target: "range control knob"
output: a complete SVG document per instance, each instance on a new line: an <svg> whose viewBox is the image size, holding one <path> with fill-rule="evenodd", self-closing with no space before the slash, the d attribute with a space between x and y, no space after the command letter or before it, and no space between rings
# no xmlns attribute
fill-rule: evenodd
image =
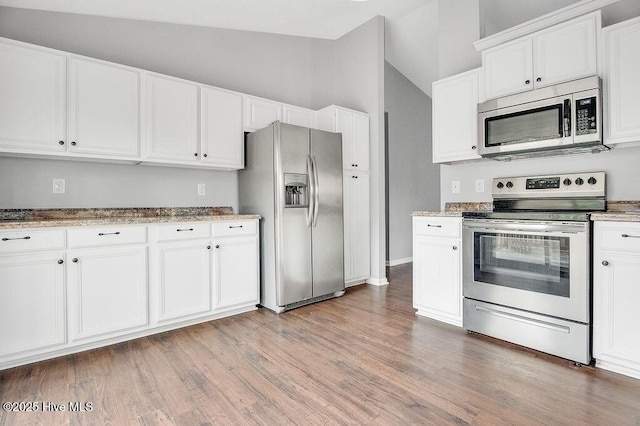
<svg viewBox="0 0 640 426"><path fill-rule="evenodd" d="M577 178L575 181L575 184L578 185L582 185L584 182L585 181L581 178Z"/></svg>
<svg viewBox="0 0 640 426"><path fill-rule="evenodd" d="M502 182L498 182L496 186L500 189L504 187L504 184Z"/></svg>
<svg viewBox="0 0 640 426"><path fill-rule="evenodd" d="M566 177L563 181L563 184L566 186L570 186L572 183L571 179L567 178Z"/></svg>
<svg viewBox="0 0 640 426"><path fill-rule="evenodd" d="M513 187L513 183L509 181L506 183L506 187L508 188L512 188Z"/></svg>
<svg viewBox="0 0 640 426"><path fill-rule="evenodd" d="M586 181L591 185L593 185L597 183L597 180L593 177L588 177L590 178Z"/></svg>

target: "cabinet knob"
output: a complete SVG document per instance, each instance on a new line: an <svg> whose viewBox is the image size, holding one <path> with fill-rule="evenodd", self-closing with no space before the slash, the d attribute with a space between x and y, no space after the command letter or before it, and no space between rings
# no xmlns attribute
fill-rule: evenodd
<svg viewBox="0 0 640 426"><path fill-rule="evenodd" d="M62 146L66 143L65 142L61 140L57 143L60 143L58 144Z"/></svg>
<svg viewBox="0 0 640 426"><path fill-rule="evenodd" d="M74 263L78 263L79 258L78 260L78 258L73 258L72 261Z"/></svg>
<svg viewBox="0 0 640 426"><path fill-rule="evenodd" d="M197 157L198 155L198 153L194 153L194 156Z"/></svg>
<svg viewBox="0 0 640 426"><path fill-rule="evenodd" d="M457 246L453 246L452 248L454 251L457 250Z"/></svg>
<svg viewBox="0 0 640 426"><path fill-rule="evenodd" d="M609 264L609 262L605 260L603 260L602 263L603 266L608 266Z"/></svg>
<svg viewBox="0 0 640 426"><path fill-rule="evenodd" d="M217 249L221 246L218 245L216 245L215 248Z"/></svg>
<svg viewBox="0 0 640 426"><path fill-rule="evenodd" d="M536 80L537 82L541 82L542 80L539 76Z"/></svg>
<svg viewBox="0 0 640 426"><path fill-rule="evenodd" d="M65 262L61 259L60 259L56 262L59 264L63 264Z"/></svg>
<svg viewBox="0 0 640 426"><path fill-rule="evenodd" d="M211 248L210 244L209 246L208 244L207 249L210 250Z"/></svg>
<svg viewBox="0 0 640 426"><path fill-rule="evenodd" d="M475 146L476 145L472 146L472 150L476 150L478 148Z"/></svg>
<svg viewBox="0 0 640 426"><path fill-rule="evenodd" d="M526 84L528 84L526 85L530 84L530 80L526 80L525 83Z"/></svg>
<svg viewBox="0 0 640 426"><path fill-rule="evenodd" d="M78 144L74 141L72 141L71 144L72 146L76 146Z"/></svg>
<svg viewBox="0 0 640 426"><path fill-rule="evenodd" d="M207 154L203 154L203 158L204 156L205 158L209 156Z"/></svg>

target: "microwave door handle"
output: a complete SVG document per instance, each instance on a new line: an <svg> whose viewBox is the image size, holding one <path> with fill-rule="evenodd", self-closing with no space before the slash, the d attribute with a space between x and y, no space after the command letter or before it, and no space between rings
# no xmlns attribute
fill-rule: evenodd
<svg viewBox="0 0 640 426"><path fill-rule="evenodd" d="M571 127L572 126L571 121L571 99L565 99L563 109L563 123L564 137L571 137L572 130Z"/></svg>

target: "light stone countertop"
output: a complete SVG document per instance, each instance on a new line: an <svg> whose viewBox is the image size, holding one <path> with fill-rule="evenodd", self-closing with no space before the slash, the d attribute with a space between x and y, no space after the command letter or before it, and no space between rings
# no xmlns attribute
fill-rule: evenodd
<svg viewBox="0 0 640 426"><path fill-rule="evenodd" d="M597 213L592 213L590 217L592 221L609 221L632 222L640 222L640 213L611 212L599 212Z"/></svg>

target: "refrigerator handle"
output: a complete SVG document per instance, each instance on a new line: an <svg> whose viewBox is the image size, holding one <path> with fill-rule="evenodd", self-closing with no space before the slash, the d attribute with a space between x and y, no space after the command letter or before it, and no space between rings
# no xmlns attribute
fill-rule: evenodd
<svg viewBox="0 0 640 426"><path fill-rule="evenodd" d="M318 173L315 157L314 155L312 158L313 173L314 177L313 178L314 193L313 214L313 227L316 227L317 223L318 216L319 200L319 191L320 193Z"/></svg>
<svg viewBox="0 0 640 426"><path fill-rule="evenodd" d="M314 202L315 201L314 196L313 170L312 157L308 155L306 160L307 164L307 173L309 177L308 194L308 204L306 218L306 223L307 227L312 227L312 221Z"/></svg>

